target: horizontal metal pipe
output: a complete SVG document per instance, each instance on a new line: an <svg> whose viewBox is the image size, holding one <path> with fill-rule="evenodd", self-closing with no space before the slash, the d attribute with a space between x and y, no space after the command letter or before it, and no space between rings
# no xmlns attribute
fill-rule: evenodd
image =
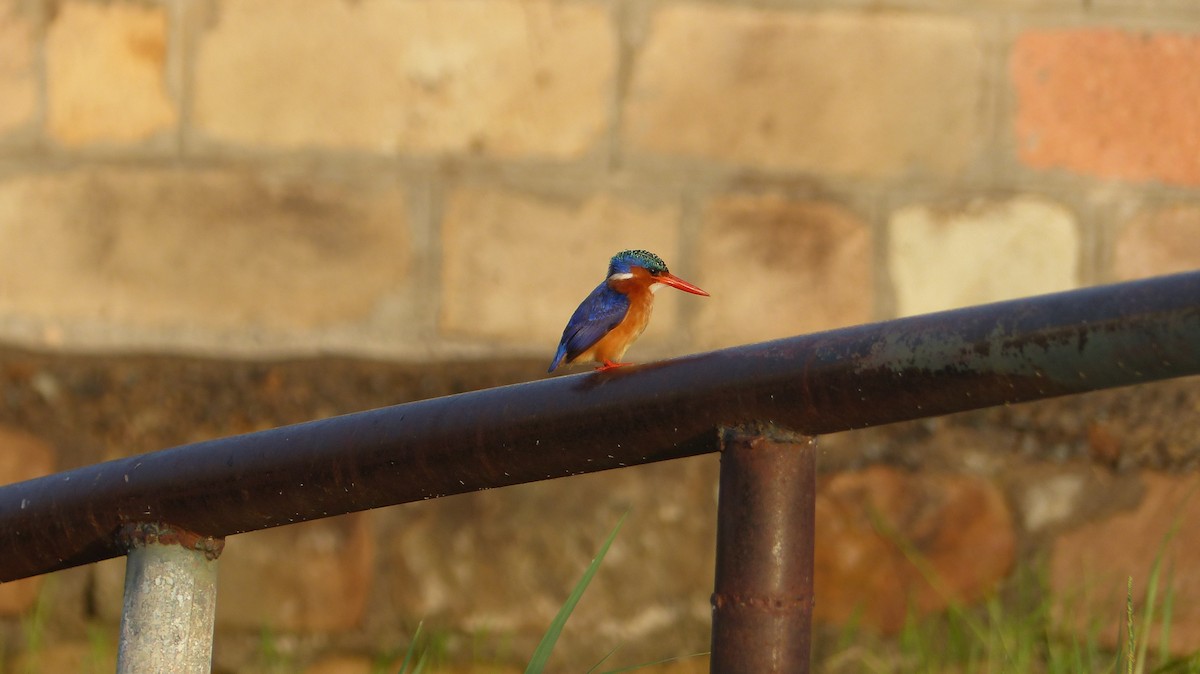
<svg viewBox="0 0 1200 674"><path fill-rule="evenodd" d="M894 320L722 350L600 373L591 372L433 399L177 447L82 468L0 488L0 582L35 575L124 554L115 534L127 522L156 521L215 537L399 503L717 451L717 428L763 421L810 435L1200 373L1200 271Z"/></svg>

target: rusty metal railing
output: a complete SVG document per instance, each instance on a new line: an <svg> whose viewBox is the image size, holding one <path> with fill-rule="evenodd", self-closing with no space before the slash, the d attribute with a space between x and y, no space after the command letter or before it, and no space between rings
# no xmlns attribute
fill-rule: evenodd
<svg viewBox="0 0 1200 674"><path fill-rule="evenodd" d="M712 659L713 672L806 672L812 600L812 435L1200 373L1200 271L911 317L728 349L603 373L581 374L427 400L167 449L0 487L0 581L7 581L141 551L147 547L128 534L144 524L163 525L166 537L207 560L228 535L406 502L723 450ZM764 543L787 540L786 555L766 555ZM773 479L782 470L796 479Z"/></svg>

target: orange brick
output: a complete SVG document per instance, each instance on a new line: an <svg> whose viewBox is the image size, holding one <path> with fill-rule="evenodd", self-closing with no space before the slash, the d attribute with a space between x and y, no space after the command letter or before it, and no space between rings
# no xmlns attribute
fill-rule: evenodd
<svg viewBox="0 0 1200 674"><path fill-rule="evenodd" d="M1058 168L1099 177L1138 181L1156 180L1176 184L1200 184L1200 119L1195 112L1200 93L1200 36L1165 33L1136 33L1110 29L1032 30L1017 38L1009 67L1017 101L1015 125L1018 158L1028 166L1039 169Z"/></svg>
<svg viewBox="0 0 1200 674"><path fill-rule="evenodd" d="M1140 477L1144 483L1142 500L1135 508L1086 524L1059 537L1053 544L1050 562L1050 596L1058 598L1056 622L1080 636L1099 637L1101 645L1111 648L1117 646L1113 630L1094 631L1095 619L1110 620L1125 606L1128 578L1133 580L1133 597L1145 596L1153 569L1159 564L1170 574L1170 590L1174 607L1170 623L1170 649L1177 654L1192 653L1200 648L1200 571L1192 562L1200 552L1200 501L1195 497L1200 481L1196 476L1146 472ZM1156 621L1142 637L1158 644L1160 625Z"/></svg>
<svg viewBox="0 0 1200 674"><path fill-rule="evenodd" d="M816 498L816 536L814 578L818 600L813 615L818 623L845 625L853 621L896 634L913 614L924 615L944 610L948 605L985 596L1007 575L1015 560L1016 538L1012 514L1002 492L990 481L973 476L941 472L907 472L884 466L874 466L862 471L837 473L821 481ZM898 540L910 544L923 563L915 566Z"/></svg>

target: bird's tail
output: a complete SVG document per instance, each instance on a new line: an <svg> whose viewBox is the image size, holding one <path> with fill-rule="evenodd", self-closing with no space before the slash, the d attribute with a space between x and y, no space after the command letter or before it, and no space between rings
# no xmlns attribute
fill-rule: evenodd
<svg viewBox="0 0 1200 674"><path fill-rule="evenodd" d="M567 348L565 342L559 346L559 347L547 371L548 372L553 372L558 367L565 357L567 352Z"/></svg>

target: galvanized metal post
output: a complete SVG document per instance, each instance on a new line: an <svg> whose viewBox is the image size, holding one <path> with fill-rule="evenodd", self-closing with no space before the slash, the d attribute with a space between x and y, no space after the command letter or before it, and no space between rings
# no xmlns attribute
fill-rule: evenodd
<svg viewBox="0 0 1200 674"><path fill-rule="evenodd" d="M217 558L223 546L223 539L203 537L159 524L139 524L126 527L120 536L129 549L126 565L126 575L117 667L117 674L132 674L150 672L169 674L208 674L211 670L216 598Z"/></svg>
<svg viewBox="0 0 1200 674"><path fill-rule="evenodd" d="M815 474L816 438L784 434L773 429L741 428L723 431L719 491L715 592L712 597L713 621L710 671L714 674L805 674L810 668L814 551Z"/></svg>

